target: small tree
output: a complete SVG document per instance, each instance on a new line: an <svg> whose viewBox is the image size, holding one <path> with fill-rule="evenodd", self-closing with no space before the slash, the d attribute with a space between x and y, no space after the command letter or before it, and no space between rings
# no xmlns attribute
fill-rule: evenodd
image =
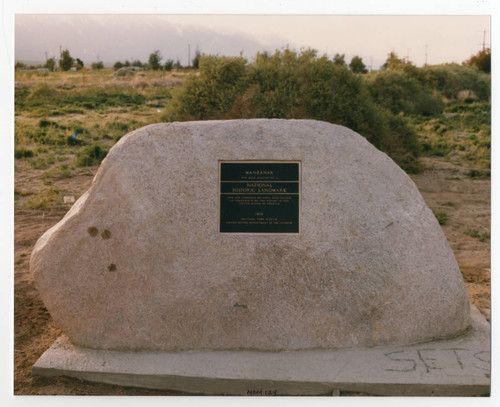
<svg viewBox="0 0 500 407"><path fill-rule="evenodd" d="M82 69L84 66L84 62L78 58L76 58L76 66L78 70Z"/></svg>
<svg viewBox="0 0 500 407"><path fill-rule="evenodd" d="M355 73L359 73L364 74L368 72L365 65L362 60L362 58L358 56L354 56L351 60L350 64L349 65L350 70Z"/></svg>
<svg viewBox="0 0 500 407"><path fill-rule="evenodd" d="M397 54L393 51L388 54L388 57L384 64L382 65L381 69L386 70L405 70L403 71L411 70L414 66L411 62L401 58L399 58Z"/></svg>
<svg viewBox="0 0 500 407"><path fill-rule="evenodd" d="M174 61L172 59L168 59L165 63L164 65L164 69L167 71L171 71L172 70L174 65Z"/></svg>
<svg viewBox="0 0 500 407"><path fill-rule="evenodd" d="M195 58L193 60L193 68L195 69L199 69L199 63L201 58L201 54L199 50L196 50Z"/></svg>
<svg viewBox="0 0 500 407"><path fill-rule="evenodd" d="M468 60L463 64L473 66L482 71L486 73L491 73L491 48L486 49L482 50Z"/></svg>
<svg viewBox="0 0 500 407"><path fill-rule="evenodd" d="M162 57L158 49L156 51L150 54L149 59L149 67L154 70L158 70L161 69L161 61Z"/></svg>
<svg viewBox="0 0 500 407"><path fill-rule="evenodd" d="M16 70L21 69L25 69L26 67L26 65L24 63L20 62L16 62L15 64L15 68Z"/></svg>
<svg viewBox="0 0 500 407"><path fill-rule="evenodd" d="M59 59L59 64L60 68L64 71L66 71L70 70L74 63L74 59L71 56L69 50L68 51L67 49L62 51L60 61Z"/></svg>
<svg viewBox="0 0 500 407"><path fill-rule="evenodd" d="M47 59L45 64L44 67L48 69L50 70L48 71L54 71L56 67L56 62L54 57Z"/></svg>
<svg viewBox="0 0 500 407"><path fill-rule="evenodd" d="M345 54L339 55L341 54L336 53L333 59L334 64L338 66L348 67L347 66L345 60Z"/></svg>
<svg viewBox="0 0 500 407"><path fill-rule="evenodd" d="M103 62L101 61L97 62L95 62L91 64L91 69L94 70L100 70L104 68Z"/></svg>
<svg viewBox="0 0 500 407"><path fill-rule="evenodd" d="M177 60L174 64L174 68L177 69L183 68L182 67L182 66L179 59L177 59Z"/></svg>
<svg viewBox="0 0 500 407"><path fill-rule="evenodd" d="M124 65L121 61L117 61L113 66L114 69L117 70L118 70L124 67Z"/></svg>

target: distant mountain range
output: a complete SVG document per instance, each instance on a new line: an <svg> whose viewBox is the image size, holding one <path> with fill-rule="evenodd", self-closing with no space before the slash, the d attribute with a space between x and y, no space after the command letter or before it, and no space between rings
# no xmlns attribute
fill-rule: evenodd
<svg viewBox="0 0 500 407"><path fill-rule="evenodd" d="M117 61L136 60L147 62L150 54L156 50L160 51L163 63L168 59L179 60L183 66L188 64L188 58L192 61L197 50L206 54L239 55L252 59L259 50L272 52L287 45L285 40L275 38L265 41L243 33L233 32L222 33L202 26L177 24L157 15L17 15L15 23L15 60L30 64L42 63L48 58L54 57L59 58L60 50L68 49L72 57L81 59L87 66L99 60L108 66Z"/></svg>

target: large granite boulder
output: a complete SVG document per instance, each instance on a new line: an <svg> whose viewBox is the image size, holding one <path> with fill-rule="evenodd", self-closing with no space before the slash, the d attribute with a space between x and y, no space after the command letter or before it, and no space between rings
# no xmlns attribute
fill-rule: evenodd
<svg viewBox="0 0 500 407"><path fill-rule="evenodd" d="M352 347L408 343L458 335L469 326L469 301L456 260L439 225L412 181L392 160L351 129L313 120L248 120L190 122L151 125L128 134L115 145L101 165L90 189L77 201L65 217L39 239L30 260L38 291L54 320L75 345L91 348L141 350L244 349L268 350ZM293 160L301 163L300 233L220 233L219 228L219 160Z"/></svg>

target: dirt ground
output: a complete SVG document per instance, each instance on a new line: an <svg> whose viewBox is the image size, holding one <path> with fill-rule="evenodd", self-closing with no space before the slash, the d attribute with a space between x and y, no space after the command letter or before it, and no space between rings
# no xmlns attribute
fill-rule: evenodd
<svg viewBox="0 0 500 407"><path fill-rule="evenodd" d="M41 355L62 332L52 320L34 287L33 278L29 270L29 259L34 244L41 235L63 217L72 204L61 204L58 209L46 210L27 210L15 209L14 308L14 361L15 365L14 380L14 394L19 395L171 395L175 393L91 383L69 378L46 378L31 376L31 368ZM490 178L471 178L465 175L465 169L442 158L424 158L422 160L427 169L424 173L412 176L428 205L435 212L444 212L448 217L443 229L454 252L463 275L471 300L489 320L490 310ZM90 185L97 167L77 176L54 182L56 186L65 191L65 195L72 195L78 198ZM16 190L28 195L37 191L36 175L32 172L17 171L15 181Z"/></svg>

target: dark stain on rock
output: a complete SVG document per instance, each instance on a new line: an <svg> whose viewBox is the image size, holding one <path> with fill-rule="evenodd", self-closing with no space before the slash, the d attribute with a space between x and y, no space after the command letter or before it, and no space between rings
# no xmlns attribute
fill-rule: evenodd
<svg viewBox="0 0 500 407"><path fill-rule="evenodd" d="M115 264L113 263L108 266L108 271L112 272L117 270L117 268Z"/></svg>
<svg viewBox="0 0 500 407"><path fill-rule="evenodd" d="M88 227L87 232L88 232L90 236L94 237L99 233L97 228L94 226L90 226L92 227Z"/></svg>
<svg viewBox="0 0 500 407"><path fill-rule="evenodd" d="M102 233L101 235L104 240L105 238L105 240L110 238L111 236L111 232L109 230L105 229Z"/></svg>
<svg viewBox="0 0 500 407"><path fill-rule="evenodd" d="M243 304L235 303L233 307L238 308L247 308L247 306Z"/></svg>

